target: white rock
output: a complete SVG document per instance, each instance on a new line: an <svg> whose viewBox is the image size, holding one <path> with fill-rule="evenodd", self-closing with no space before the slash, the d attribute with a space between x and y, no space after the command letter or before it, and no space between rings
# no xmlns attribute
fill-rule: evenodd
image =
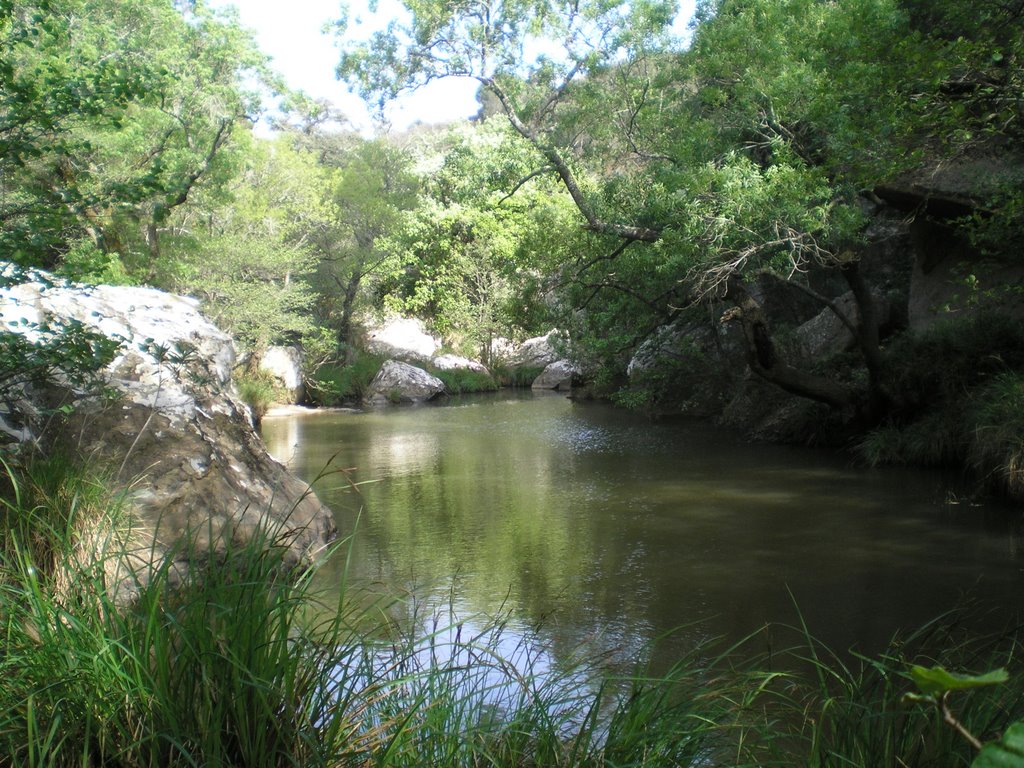
<svg viewBox="0 0 1024 768"><path fill-rule="evenodd" d="M15 407L0 415L4 423L0 431L21 441L36 440L44 449L59 444L113 467L112 488L128 490L135 525L151 534L154 555L188 536L195 545L218 548L228 541L239 542L271 528L287 548L291 559L306 562L335 535L332 513L319 502L306 485L269 456L250 420L248 408L231 393L230 376L235 358L233 340L202 316L195 300L144 288L61 284L41 276L31 282L0 288L0 329L38 339L40 330L31 324L46 320L59 324L77 319L84 327L121 340L121 350L87 391L79 390L59 370L43 388L22 382ZM45 406L54 400L74 406L64 419L51 419ZM100 384L121 397L113 401L97 392Z"/></svg>
<svg viewBox="0 0 1024 768"><path fill-rule="evenodd" d="M450 354L447 354L434 357L430 363L436 368L442 370L466 369L481 373L488 373L486 367L477 361L471 360L467 358Z"/></svg>
<svg viewBox="0 0 1024 768"><path fill-rule="evenodd" d="M417 319L394 317L385 321L384 325L368 332L367 350L376 354L429 361L436 353L440 346L439 340L427 333L422 322Z"/></svg>
<svg viewBox="0 0 1024 768"><path fill-rule="evenodd" d="M274 377L280 387L284 388L289 393L291 405L303 401L304 395L303 358L300 350L290 346L270 346L260 359L259 368Z"/></svg>

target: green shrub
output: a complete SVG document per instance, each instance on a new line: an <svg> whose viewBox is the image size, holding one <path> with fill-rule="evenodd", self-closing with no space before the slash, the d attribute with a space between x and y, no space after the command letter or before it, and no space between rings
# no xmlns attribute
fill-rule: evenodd
<svg viewBox="0 0 1024 768"><path fill-rule="evenodd" d="M970 670L1015 666L1008 686L977 689L958 701L958 718L968 731L988 740L1024 714L1024 679L1017 663L1022 648L1014 632L992 637L965 637L955 631L959 614L954 612L905 636L894 638L887 651L874 658L834 652L810 636L805 626L797 629L804 639L774 661L772 666L806 670L799 674L779 674L762 688L764 695L749 714L764 718L745 735L753 743L759 764L786 766L903 766L907 768L969 767L975 752L970 744L946 724L934 708L906 701L906 696L917 690L910 671L915 664Z"/></svg>
<svg viewBox="0 0 1024 768"><path fill-rule="evenodd" d="M311 378L307 391L307 397L313 404L326 407L338 406L348 402L357 402L362 399L373 379L379 371L386 358L368 353L358 352L350 363L326 363L319 366Z"/></svg>
<svg viewBox="0 0 1024 768"><path fill-rule="evenodd" d="M968 410L969 429L967 453L968 463L989 489L1017 500L1024 500L1024 372L1009 372L1000 375L972 395Z"/></svg>
<svg viewBox="0 0 1024 768"><path fill-rule="evenodd" d="M254 373L244 373L236 378L236 385L241 399L250 406L258 422L274 402L284 402L289 399L278 385L272 375L264 371L258 371Z"/></svg>
<svg viewBox="0 0 1024 768"><path fill-rule="evenodd" d="M448 369L438 369L430 367L428 371L444 383L446 392L453 395L495 391L499 388L497 382L487 373L462 368Z"/></svg>
<svg viewBox="0 0 1024 768"><path fill-rule="evenodd" d="M1024 329L1019 322L1004 315L986 312L940 323L922 334L904 336L888 350L885 386L895 404L889 421L864 437L857 450L871 464L908 464L937 466L968 465L989 491L1024 499L1024 396L1020 382L1024 372Z"/></svg>

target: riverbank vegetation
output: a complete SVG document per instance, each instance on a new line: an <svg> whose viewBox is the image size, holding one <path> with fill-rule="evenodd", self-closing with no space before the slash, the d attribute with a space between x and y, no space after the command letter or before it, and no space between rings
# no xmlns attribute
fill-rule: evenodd
<svg viewBox="0 0 1024 768"><path fill-rule="evenodd" d="M135 547L120 500L106 492L102 474L58 457L5 466L0 551L0 614L5 640L0 657L0 762L26 766L346 765L423 766L907 765L969 765L975 750L932 706L902 700L915 689L911 664L977 670L1008 667L1009 681L958 694L949 705L963 728L983 741L995 740L1008 724L1024 716L1024 675L1019 668L1020 649L1012 636L982 640L960 636L954 613L917 633L902 636L878 659L834 654L798 626L793 644L764 656L741 646L723 651L708 644L666 669L610 667L581 649L571 661L549 658L538 636L519 640L500 619L485 623L463 617L450 626L438 615L408 627L397 622L388 602L348 584L330 606L320 603L310 573L290 573L272 535L210 556L206 567L180 568L181 550L155 560Z"/></svg>

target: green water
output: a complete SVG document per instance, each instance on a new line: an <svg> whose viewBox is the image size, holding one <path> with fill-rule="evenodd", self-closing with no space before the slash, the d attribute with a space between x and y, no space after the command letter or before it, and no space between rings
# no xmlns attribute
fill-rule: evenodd
<svg viewBox="0 0 1024 768"><path fill-rule="evenodd" d="M943 479L930 472L855 468L846 457L803 449L749 444L735 434L698 423L651 423L634 414L595 404L574 404L561 395L501 394L449 400L445 405L266 418L262 433L271 452L304 478L311 479L328 466L348 469L359 490L354 492L343 475L328 476L315 486L334 511L342 536L353 536L348 574L408 599L419 614L438 606L462 616L499 614L563 654L581 646L630 658L658 638L660 653L671 655L711 636L735 640L767 624L797 622L795 603L813 632L835 648L877 652L898 629L915 627L962 601L999 618L1024 608L1024 551L1020 516L1013 510L953 503ZM341 580L345 557L339 555L320 574L326 586Z"/></svg>

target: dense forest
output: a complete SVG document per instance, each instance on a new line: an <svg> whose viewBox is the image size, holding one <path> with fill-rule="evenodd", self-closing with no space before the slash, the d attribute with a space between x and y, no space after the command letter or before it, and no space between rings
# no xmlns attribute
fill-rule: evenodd
<svg viewBox="0 0 1024 768"><path fill-rule="evenodd" d="M494 338L521 339L557 328L590 393L656 414L696 413L775 439L853 446L866 461L969 466L991 491L1024 494L1024 333L1019 323L1024 202L1022 135L1024 4L1016 0L704 0L684 41L674 34L672 2L415 2L407 15L366 43L350 43L344 18L335 25L341 49L337 75L375 105L433 79L458 76L478 82L480 113L474 121L369 137L344 129L344 115L286 88L236 18L195 0L9 0L0 4L0 250L6 260L85 282L150 285L202 297L208 314L251 352L281 343L303 345L314 396L328 403L343 398L358 365L365 318L394 312L423 319L451 351L489 362ZM275 116L270 137L253 129L269 109ZM815 337L830 322L840 333Z"/></svg>

